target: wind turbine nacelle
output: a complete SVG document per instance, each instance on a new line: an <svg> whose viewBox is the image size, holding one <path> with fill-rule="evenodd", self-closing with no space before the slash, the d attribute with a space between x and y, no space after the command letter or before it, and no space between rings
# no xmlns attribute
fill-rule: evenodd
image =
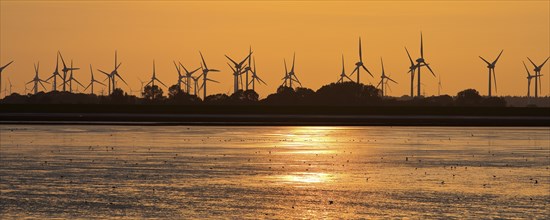
<svg viewBox="0 0 550 220"><path fill-rule="evenodd" d="M364 64L362 62L358 62L354 65L358 66L362 66Z"/></svg>
<svg viewBox="0 0 550 220"><path fill-rule="evenodd" d="M419 58L415 61L418 63L423 63L424 61L424 59L423 58Z"/></svg>
<svg viewBox="0 0 550 220"><path fill-rule="evenodd" d="M541 68L537 67L533 70L536 72L540 72L541 70Z"/></svg>

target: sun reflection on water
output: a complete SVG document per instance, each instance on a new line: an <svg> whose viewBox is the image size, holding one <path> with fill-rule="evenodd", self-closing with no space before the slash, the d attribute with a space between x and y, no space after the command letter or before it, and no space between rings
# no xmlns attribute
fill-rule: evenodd
<svg viewBox="0 0 550 220"><path fill-rule="evenodd" d="M325 173L305 172L296 172L289 175L285 175L281 177L282 181L288 183L322 183L331 181L333 179L333 175Z"/></svg>

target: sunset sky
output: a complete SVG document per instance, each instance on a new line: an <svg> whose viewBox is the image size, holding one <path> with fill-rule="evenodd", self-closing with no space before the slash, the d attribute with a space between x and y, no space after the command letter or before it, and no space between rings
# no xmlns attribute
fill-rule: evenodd
<svg viewBox="0 0 550 220"><path fill-rule="evenodd" d="M459 91L468 88L477 89L483 95L487 94L487 66L478 56L494 61L500 50L504 52L496 67L498 87L497 95L526 95L527 80L522 61L526 61L531 72L533 68L525 56L540 64L550 55L550 1L485 1L481 2L451 1L395 1L385 2L363 1L338 2L322 1L255 1L251 2L129 1L110 2L88 1L1 1L0 2L0 65L15 60L2 74L4 87L9 78L14 85L13 91L23 93L23 85L34 77L33 63L40 61L40 77L47 78L54 71L57 50L61 51L65 59L73 59L76 67L83 68L75 73L78 80L87 85L90 77L89 65L107 71L112 71L114 51L118 49L119 61L123 63L119 72L136 92L140 86L139 78L145 80L151 77L153 59L156 59L157 77L166 84L173 85L178 78L172 60L180 61L189 68L200 67L199 50L204 54L209 67L223 71L208 75L222 84L208 84L208 94L233 92L233 79L224 54L240 60L246 56L250 45L253 49L259 75L269 86L256 86L261 98L275 91L284 75L283 58L289 63L296 51L296 73L304 86L315 90L323 85L336 81L341 71L341 54L345 56L347 73L350 73L358 59L358 37L362 37L364 62L375 78L362 73L362 83L378 84L381 72L380 57L384 58L385 71L400 84L394 85L388 95L401 96L409 93L408 59L403 46L408 48L414 59L419 57L420 31L424 36L425 58L442 82L442 93L454 95ZM437 95L437 79L423 71L422 79L426 95ZM550 64L547 63L542 72L542 95L550 95ZM131 90L124 85L119 84L125 92Z"/></svg>

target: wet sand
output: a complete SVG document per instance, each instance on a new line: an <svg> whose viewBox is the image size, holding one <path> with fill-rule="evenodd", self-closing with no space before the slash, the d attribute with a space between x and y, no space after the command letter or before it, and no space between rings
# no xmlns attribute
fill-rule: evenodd
<svg viewBox="0 0 550 220"><path fill-rule="evenodd" d="M72 218L76 217L99 218L274 218L281 219L304 218L396 218L407 217L430 218L545 218L549 216L550 190L550 127L502 127L293 127L150 126L12 125L2 124L0 128L0 218Z"/></svg>

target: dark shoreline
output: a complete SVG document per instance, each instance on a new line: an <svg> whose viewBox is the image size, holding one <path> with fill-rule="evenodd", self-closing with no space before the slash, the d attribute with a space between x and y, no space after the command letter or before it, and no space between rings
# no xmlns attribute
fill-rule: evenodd
<svg viewBox="0 0 550 220"><path fill-rule="evenodd" d="M184 106L162 105L80 105L0 105L0 124L71 124L94 125L258 125L279 126L298 125L303 126L307 125L318 126L328 125L367 126L537 126L550 127L550 108L479 107L435 107L413 106L269 106L261 105L239 106L220 106L202 105Z"/></svg>

